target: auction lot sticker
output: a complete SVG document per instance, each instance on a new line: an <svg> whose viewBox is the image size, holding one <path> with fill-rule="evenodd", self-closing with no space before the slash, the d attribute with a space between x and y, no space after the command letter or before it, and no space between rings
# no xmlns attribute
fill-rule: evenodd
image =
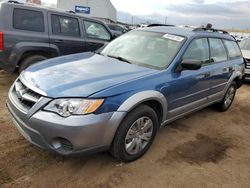
<svg viewBox="0 0 250 188"><path fill-rule="evenodd" d="M178 36L169 34L166 34L162 37L164 38L179 42L181 42L185 39L182 37Z"/></svg>

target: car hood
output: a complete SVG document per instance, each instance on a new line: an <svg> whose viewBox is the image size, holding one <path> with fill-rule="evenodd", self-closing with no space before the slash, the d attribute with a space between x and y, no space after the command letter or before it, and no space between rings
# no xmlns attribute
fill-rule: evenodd
<svg viewBox="0 0 250 188"><path fill-rule="evenodd" d="M49 97L55 98L66 97L88 97L93 94L97 92L101 91L119 84L133 80L152 73L156 72L156 70L143 67L126 63L115 59L103 56L92 53L81 53L83 54L78 54L56 58L42 62L32 66L27 69L21 74L21 78L26 82L33 86L44 93Z"/></svg>
<svg viewBox="0 0 250 188"><path fill-rule="evenodd" d="M250 59L250 51L248 50L242 50L243 57L249 59Z"/></svg>

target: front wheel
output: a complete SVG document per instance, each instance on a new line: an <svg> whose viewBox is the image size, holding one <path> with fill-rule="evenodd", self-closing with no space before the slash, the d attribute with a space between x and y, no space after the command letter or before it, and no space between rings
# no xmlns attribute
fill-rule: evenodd
<svg viewBox="0 0 250 188"><path fill-rule="evenodd" d="M234 100L237 89L237 84L234 82L233 82L228 89L223 99L220 103L216 104L217 109L220 111L224 112L228 110L232 104Z"/></svg>
<svg viewBox="0 0 250 188"><path fill-rule="evenodd" d="M118 130L111 147L110 151L113 156L119 160L125 162L129 162L134 161L138 159L145 154L150 147L154 139L158 129L158 119L156 114L154 110L149 107L145 105L141 105L135 109L130 112L123 121Z"/></svg>

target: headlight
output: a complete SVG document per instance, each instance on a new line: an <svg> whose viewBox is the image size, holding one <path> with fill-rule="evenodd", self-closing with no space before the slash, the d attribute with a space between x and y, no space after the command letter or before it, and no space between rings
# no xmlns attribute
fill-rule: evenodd
<svg viewBox="0 0 250 188"><path fill-rule="evenodd" d="M104 100L102 99L95 100L79 99L56 99L49 103L44 109L44 110L57 113L58 114L64 117L68 117L72 115L80 115L89 114L94 112L103 104Z"/></svg>

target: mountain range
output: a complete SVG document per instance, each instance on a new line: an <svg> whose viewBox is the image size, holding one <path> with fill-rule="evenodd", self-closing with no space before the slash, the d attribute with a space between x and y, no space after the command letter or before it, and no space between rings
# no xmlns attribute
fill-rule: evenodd
<svg viewBox="0 0 250 188"><path fill-rule="evenodd" d="M149 15L132 15L132 14L120 11L117 11L117 20L124 23L132 24L142 24L159 23L165 23L165 20L166 18L160 15L155 14Z"/></svg>

